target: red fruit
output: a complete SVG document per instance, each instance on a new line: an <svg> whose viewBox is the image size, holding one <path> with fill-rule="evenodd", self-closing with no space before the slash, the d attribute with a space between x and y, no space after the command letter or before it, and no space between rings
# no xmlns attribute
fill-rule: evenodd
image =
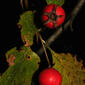
<svg viewBox="0 0 85 85"><path fill-rule="evenodd" d="M49 22L46 24L44 25L48 27L50 26L50 29L54 27L54 25L52 21L50 22Z"/></svg>
<svg viewBox="0 0 85 85"><path fill-rule="evenodd" d="M48 20L48 16L44 15L42 16L43 20L43 21L47 21Z"/></svg>
<svg viewBox="0 0 85 85"><path fill-rule="evenodd" d="M65 13L64 9L60 6L58 6L54 4L49 4L51 5L47 5L43 11L42 17L42 21L46 27L51 28L49 29L55 28L59 26L64 22L65 18ZM50 23L51 21L51 25Z"/></svg>
<svg viewBox="0 0 85 85"><path fill-rule="evenodd" d="M40 73L39 77L39 81L40 85L61 85L62 79L62 77L60 73L55 69L51 68L48 68L44 70Z"/></svg>
<svg viewBox="0 0 85 85"><path fill-rule="evenodd" d="M53 8L57 5L51 4L49 5L47 5L43 11L44 12L48 12L48 13L52 12Z"/></svg>

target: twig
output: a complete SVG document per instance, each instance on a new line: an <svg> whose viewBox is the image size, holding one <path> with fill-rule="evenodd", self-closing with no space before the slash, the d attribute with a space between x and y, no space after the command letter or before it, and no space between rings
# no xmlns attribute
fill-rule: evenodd
<svg viewBox="0 0 85 85"><path fill-rule="evenodd" d="M46 49L43 42L42 36L38 33L40 39L43 47L43 49L45 53L46 57L49 67L51 66L50 63L46 50Z"/></svg>
<svg viewBox="0 0 85 85"><path fill-rule="evenodd" d="M23 4L23 0L20 0L20 4L22 8L24 8Z"/></svg>
<svg viewBox="0 0 85 85"><path fill-rule="evenodd" d="M57 39L58 37L63 31L62 27L60 27L50 38L46 41L45 46L46 47L50 46L53 41L55 41L56 37ZM71 14L71 17L73 17L73 19L74 19L83 5L84 5L85 1L85 0L79 0L78 4L76 6L73 10ZM71 20L71 18L66 22L66 24L64 26L64 31L67 29L70 24ZM41 48L42 49L38 50L38 52L36 53L41 54L43 53L43 49Z"/></svg>
<svg viewBox="0 0 85 85"><path fill-rule="evenodd" d="M71 14L71 15L73 18L74 19L80 10L83 5L85 4L85 0L79 0L78 4L76 5Z"/></svg>

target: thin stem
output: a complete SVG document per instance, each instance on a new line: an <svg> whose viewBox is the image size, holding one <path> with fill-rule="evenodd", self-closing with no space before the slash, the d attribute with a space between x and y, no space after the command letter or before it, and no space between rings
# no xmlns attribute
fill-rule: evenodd
<svg viewBox="0 0 85 85"><path fill-rule="evenodd" d="M24 8L23 4L23 0L20 0L20 4L22 8Z"/></svg>
<svg viewBox="0 0 85 85"><path fill-rule="evenodd" d="M46 53L46 49L43 42L42 35L41 37L40 33L38 33L40 39L43 47L43 49L45 53L46 57L49 67L51 67L50 63L47 52Z"/></svg>
<svg viewBox="0 0 85 85"><path fill-rule="evenodd" d="M62 31L62 27L52 35L46 42L44 46L46 47L50 46L52 42L57 38L55 37L58 37ZM37 50L39 51L36 53L41 54L43 53L43 48L39 49L41 50Z"/></svg>

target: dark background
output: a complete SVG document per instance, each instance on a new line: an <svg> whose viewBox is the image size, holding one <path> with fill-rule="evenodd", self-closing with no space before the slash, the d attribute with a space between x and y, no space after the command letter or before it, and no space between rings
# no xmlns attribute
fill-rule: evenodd
<svg viewBox="0 0 85 85"><path fill-rule="evenodd" d="M16 0L16 3L15 0L13 1L9 0L11 1L6 2L2 2L3 6L2 7L3 9L1 11L1 18L0 35L0 44L1 42L0 47L0 73L3 73L8 67L8 63L6 62L5 53L10 49L16 46L19 48L22 44L23 44L21 39L20 37L20 33L18 28L17 27L16 23L17 23L19 19L19 15L25 11L29 9L27 9L21 10L21 7L18 1L20 0ZM65 52L66 53L70 52L71 53L74 55L78 55L78 60L82 59L85 60L85 27L84 23L85 25L84 19L85 21L85 9L83 5L82 9L81 9L73 22L73 27L74 31L72 32L71 33L70 28L64 32L52 43L51 48L55 51L59 53ZM46 4L45 0L29 0L29 6L30 6L29 10L34 10L34 7L37 11L41 11ZM64 10L65 9L66 14L66 18L68 17L77 3L77 1L73 0L66 0L64 5L63 6ZM42 36L46 39L45 40L55 31L53 30L54 31L50 30L46 30L48 31L44 31L44 35L46 32L46 35ZM85 61L83 63L85 66Z"/></svg>

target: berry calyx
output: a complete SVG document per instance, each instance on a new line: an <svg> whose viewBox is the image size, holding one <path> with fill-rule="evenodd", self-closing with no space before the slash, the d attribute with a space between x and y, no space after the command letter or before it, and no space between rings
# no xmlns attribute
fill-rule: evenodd
<svg viewBox="0 0 85 85"><path fill-rule="evenodd" d="M43 11L42 17L42 21L46 27L47 27L51 29L58 27L64 22L65 18L65 13L64 9L60 6L58 6L55 4L49 4L51 5L47 5ZM50 23L51 21L51 25Z"/></svg>
<svg viewBox="0 0 85 85"><path fill-rule="evenodd" d="M56 69L52 68L48 68L44 70L40 73L39 77L39 81L40 85L61 85L62 80L62 76L61 75Z"/></svg>

